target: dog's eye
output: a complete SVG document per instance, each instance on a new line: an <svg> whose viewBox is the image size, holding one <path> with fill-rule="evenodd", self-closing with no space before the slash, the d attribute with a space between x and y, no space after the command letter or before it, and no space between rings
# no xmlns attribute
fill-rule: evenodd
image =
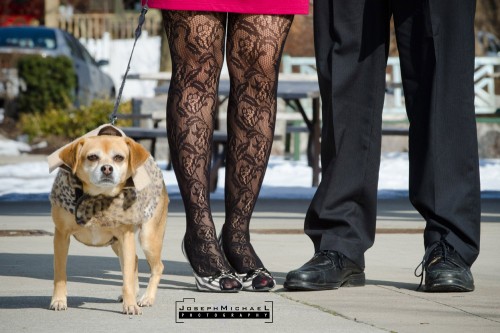
<svg viewBox="0 0 500 333"><path fill-rule="evenodd" d="M99 160L99 157L97 155L93 154L90 155L89 156L88 154L87 159L92 162L95 161Z"/></svg>
<svg viewBox="0 0 500 333"><path fill-rule="evenodd" d="M114 161L117 162L122 162L124 159L125 158L121 155L115 155L113 158Z"/></svg>

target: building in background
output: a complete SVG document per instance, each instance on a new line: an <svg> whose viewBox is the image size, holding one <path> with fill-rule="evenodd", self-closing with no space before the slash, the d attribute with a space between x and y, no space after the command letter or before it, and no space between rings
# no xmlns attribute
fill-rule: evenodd
<svg viewBox="0 0 500 333"><path fill-rule="evenodd" d="M23 25L36 25L45 24L45 0L4 0L0 2L0 26Z"/></svg>

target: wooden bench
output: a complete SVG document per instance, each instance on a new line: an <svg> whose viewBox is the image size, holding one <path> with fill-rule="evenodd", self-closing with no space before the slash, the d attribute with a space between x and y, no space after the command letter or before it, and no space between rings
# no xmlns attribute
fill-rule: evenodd
<svg viewBox="0 0 500 333"><path fill-rule="evenodd" d="M214 131L213 136L212 159L210 174L210 183L209 185L211 193L215 191L217 187L219 168L224 165L225 159L227 140L227 133L223 131ZM120 129L129 137L135 140L151 140L155 143L158 138L167 138L167 132L165 128L154 128L132 127L124 127ZM154 158L154 149L151 153ZM155 148L153 143L151 149Z"/></svg>
<svg viewBox="0 0 500 333"><path fill-rule="evenodd" d="M290 153L290 142L292 134L309 133L308 127L304 125L291 124L286 126L285 134L286 136L286 146L285 151ZM409 128L395 127L387 127L383 126L382 129L382 135L395 136L409 136ZM307 148L307 153L308 165L311 166L312 157L311 154L312 149L311 148L312 142L310 136L307 144L308 150Z"/></svg>
<svg viewBox="0 0 500 333"><path fill-rule="evenodd" d="M408 136L409 134L409 128L388 127L387 127L382 127L382 135L402 136Z"/></svg>
<svg viewBox="0 0 500 333"><path fill-rule="evenodd" d="M154 112L150 114L131 113L133 114L117 114L117 119L128 120L132 120L133 127L126 127L132 135L126 134L135 140L149 140L151 143L150 148L150 152L153 157L155 157L156 143L157 138L163 137L162 132L166 132L165 129L158 128L159 124L160 123L165 120L165 112ZM140 126L140 120L151 120L153 123L153 128L146 128Z"/></svg>

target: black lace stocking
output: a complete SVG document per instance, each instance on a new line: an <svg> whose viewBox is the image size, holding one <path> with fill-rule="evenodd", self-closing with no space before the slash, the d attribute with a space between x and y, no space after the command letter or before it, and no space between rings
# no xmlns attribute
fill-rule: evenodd
<svg viewBox="0 0 500 333"><path fill-rule="evenodd" d="M223 241L225 253L232 266L241 273L263 265L250 244L249 223L262 182L270 153L274 131L276 108L277 75L282 50L293 16L228 14L222 13L172 11L163 11L164 20L172 58L173 70L167 106L167 130L173 165L186 211L186 233L184 241L188 258L196 273L202 276L209 276L229 269L217 243L216 234L209 203L209 175L212 141L218 97L217 90L220 72L223 62L225 29L227 20L227 53L231 84L228 111L228 143L226 167L226 221L224 225Z"/></svg>
<svg viewBox="0 0 500 333"><path fill-rule="evenodd" d="M228 108L228 145L226 165L225 195L226 220L223 230L223 246L228 260L238 273L245 273L252 269L264 267L250 243L249 223L261 187L271 150L274 133L276 113L276 95L280 62L282 49L294 16L260 15L238 15L229 17L227 44L227 63L231 78L231 90Z"/></svg>
<svg viewBox="0 0 500 333"><path fill-rule="evenodd" d="M186 231L184 242L186 253L195 272L201 276L210 276L220 271L226 271L230 269L223 257L217 243L216 234L209 203L209 170L211 158L211 143L214 126L218 81L223 62L225 27L225 14L175 11L164 11L163 16L172 59L173 69L167 105L167 131L173 166L179 186L186 212Z"/></svg>

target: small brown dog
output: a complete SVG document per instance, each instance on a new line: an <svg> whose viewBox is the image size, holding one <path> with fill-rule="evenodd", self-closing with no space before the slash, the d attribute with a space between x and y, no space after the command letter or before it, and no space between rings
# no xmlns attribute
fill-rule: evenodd
<svg viewBox="0 0 500 333"><path fill-rule="evenodd" d="M161 259L161 254L169 201L161 172L151 156L142 146L131 139L123 136L100 135L80 138L59 151L59 157L65 165L61 167L54 183L51 194L52 216L55 225L54 248L54 290L50 306L54 310L67 310L66 266L71 235L84 244L91 246L105 246L110 245L119 258L123 276L123 314L140 314L142 306L151 306L154 302L158 285L164 268ZM139 292L138 275L138 264L134 233L139 229L139 240L151 270L151 274L146 292L139 301L135 300ZM148 184L139 189L134 184L132 178L139 168L143 168L149 176Z"/></svg>

